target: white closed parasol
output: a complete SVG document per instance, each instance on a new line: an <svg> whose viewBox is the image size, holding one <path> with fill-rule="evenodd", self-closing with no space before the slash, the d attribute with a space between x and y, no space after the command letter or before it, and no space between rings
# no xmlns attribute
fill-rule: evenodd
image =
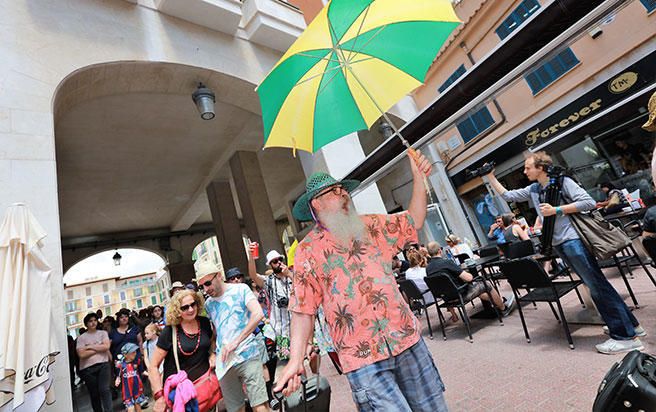
<svg viewBox="0 0 656 412"><path fill-rule="evenodd" d="M54 343L55 331L51 330L51 291L49 279L51 271L42 251L42 240L46 235L25 204L18 203L9 207L0 228L0 323L0 411L13 410L37 410L46 402L55 402L51 389L52 379L49 370L58 352Z"/></svg>

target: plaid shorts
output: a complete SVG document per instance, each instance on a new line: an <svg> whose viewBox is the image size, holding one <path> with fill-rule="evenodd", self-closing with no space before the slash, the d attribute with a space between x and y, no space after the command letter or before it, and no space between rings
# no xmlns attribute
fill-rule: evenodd
<svg viewBox="0 0 656 412"><path fill-rule="evenodd" d="M352 395L359 411L366 412L372 411L435 412L446 412L448 409L443 395L444 387L438 371L428 350L422 338L417 343L400 354L353 371L346 374L348 380L352 390Z"/></svg>
<svg viewBox="0 0 656 412"><path fill-rule="evenodd" d="M490 292L491 288L487 283L479 280L480 281L474 281L469 284L465 293L463 296L463 301L467 302L477 297L483 293Z"/></svg>

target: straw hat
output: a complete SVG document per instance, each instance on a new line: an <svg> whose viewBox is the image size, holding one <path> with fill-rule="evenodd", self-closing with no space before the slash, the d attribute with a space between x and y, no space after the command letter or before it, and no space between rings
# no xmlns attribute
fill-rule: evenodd
<svg viewBox="0 0 656 412"><path fill-rule="evenodd" d="M313 220L311 211L310 210L310 201L319 193L323 190L332 186L340 185L343 186L346 191L350 193L361 183L355 180L345 180L339 181L326 173L320 172L312 174L307 180L306 185L306 191L296 202L293 208L293 216L300 221L308 221Z"/></svg>
<svg viewBox="0 0 656 412"><path fill-rule="evenodd" d="M651 97L648 103L648 108L649 116L648 121L641 127L645 130L651 132L656 132L656 91Z"/></svg>
<svg viewBox="0 0 656 412"><path fill-rule="evenodd" d="M208 275L217 273L221 272L221 268L210 260L206 260L201 262L196 270L196 281L199 282L204 277Z"/></svg>

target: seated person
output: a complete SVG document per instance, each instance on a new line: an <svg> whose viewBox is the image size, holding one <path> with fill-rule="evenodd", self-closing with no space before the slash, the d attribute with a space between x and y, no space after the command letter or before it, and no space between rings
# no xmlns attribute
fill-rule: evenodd
<svg viewBox="0 0 656 412"><path fill-rule="evenodd" d="M395 255L393 258L392 263L392 269L395 276L396 277L398 277L404 274L410 266L408 262L405 260L399 259L399 257Z"/></svg>
<svg viewBox="0 0 656 412"><path fill-rule="evenodd" d="M622 210L622 208L628 206L628 202L623 194L621 190L617 189L611 182L605 182L600 185L601 190L606 194L607 198L605 201L597 202L595 207L600 208L600 212L603 214L609 214L618 212Z"/></svg>
<svg viewBox="0 0 656 412"><path fill-rule="evenodd" d="M656 205L653 206L649 207L643 218L642 223L642 237L656 237Z"/></svg>
<svg viewBox="0 0 656 412"><path fill-rule="evenodd" d="M505 238L503 232L502 220L502 216L497 216L494 223L490 226L487 236L488 239L494 241L498 244L502 244L505 243Z"/></svg>
<svg viewBox="0 0 656 412"><path fill-rule="evenodd" d="M446 243L454 257L462 254L466 254L470 258L479 258L474 253L470 246L462 241L459 237L454 234L449 234L445 239Z"/></svg>
<svg viewBox="0 0 656 412"><path fill-rule="evenodd" d="M515 217L513 213L503 214L502 219L503 231L504 239L509 243L517 242L527 240L529 240L529 236L525 230L521 228Z"/></svg>
<svg viewBox="0 0 656 412"><path fill-rule="evenodd" d="M473 275L468 272L463 270L457 265L450 260L442 257L442 250L436 242L430 242L428 245L428 250L431 255L431 260L426 270L428 277L441 273L449 275L454 282L456 286L468 285L463 295L463 299L467 302L477 297L485 301L491 302L502 314L505 317L512 311L514 300L512 300L506 304L496 290L487 283L480 280L474 280Z"/></svg>
<svg viewBox="0 0 656 412"><path fill-rule="evenodd" d="M425 260L420 251L412 250L407 253L409 260L410 268L405 272L406 280L412 280L422 292L428 289L428 287L424 279L426 276L426 268L421 265ZM428 293L423 296L427 305L435 301L432 293ZM455 322L459 319L455 310L455 308L449 308L449 312L451 313L451 321ZM431 242L436 244L436 242Z"/></svg>

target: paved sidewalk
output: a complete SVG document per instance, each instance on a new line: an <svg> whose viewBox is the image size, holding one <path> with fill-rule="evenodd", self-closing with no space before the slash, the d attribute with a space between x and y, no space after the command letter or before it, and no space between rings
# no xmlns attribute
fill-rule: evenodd
<svg viewBox="0 0 656 412"><path fill-rule="evenodd" d="M600 326L570 325L576 350L569 349L562 327L554 318L548 306L545 302L536 310L527 305L524 311L532 343L526 343L517 309L504 320L505 326L500 326L497 320L472 320L473 343L468 342L464 324L460 322L447 327L447 341L443 341L435 308L429 308L435 340L429 340L425 316L418 318L424 330L422 334L432 354L447 388L445 395L451 412L504 411L512 410L531 411L590 411L598 385L612 364L620 360L624 355L609 356L596 353L594 345L607 339ZM656 290L642 269L634 268L635 279L629 280L641 306L633 312L648 332L648 336L642 339L646 352L656 353ZM355 411L346 377L337 375L329 360L322 361L322 372L330 381L332 389L331 410L342 412ZM608 270L606 274L628 304L630 299L623 283L616 270ZM582 308L573 292L562 301L567 318ZM503 281L501 289L509 289ZM652 273L656 278L656 270L650 267ZM474 309L468 304L469 313Z"/></svg>

